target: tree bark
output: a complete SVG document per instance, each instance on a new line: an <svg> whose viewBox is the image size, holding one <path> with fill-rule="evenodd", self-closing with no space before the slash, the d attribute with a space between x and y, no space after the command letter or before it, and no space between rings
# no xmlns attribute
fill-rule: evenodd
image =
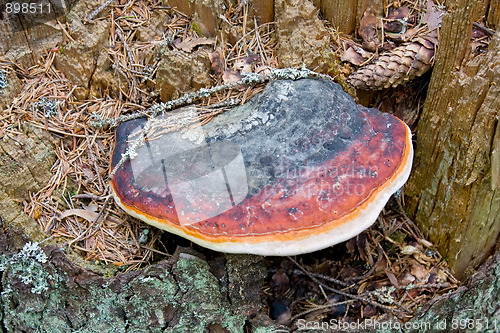
<svg viewBox="0 0 500 333"><path fill-rule="evenodd" d="M500 138L498 122L500 106L500 88L497 84L500 80L500 33L495 34L485 55L470 59L470 41L472 21L475 11L473 1L457 0L450 5L454 12L444 18L436 61L423 111L417 128L414 167L406 188L407 204L410 214L448 261L454 273L460 278L468 275L491 253L500 232L500 151Z"/></svg>
<svg viewBox="0 0 500 333"><path fill-rule="evenodd" d="M261 289L267 273L261 257L248 255L224 255L207 262L201 255L188 248L179 248L171 258L150 266L144 270L125 273L106 278L72 264L58 248L50 245L43 250L48 260L43 263L38 259L43 249L37 249L30 252L12 251L21 236L0 227L0 266L3 271L0 286L0 332L39 332L41 327L53 332L225 332L276 332L278 328L263 311ZM456 291L435 299L419 311L411 321L405 325L393 319L393 325L402 326L401 332L497 332L500 324L500 252L497 251L465 284ZM381 332L366 322L357 329L321 331L326 332ZM296 330L295 332L318 332L318 330Z"/></svg>
<svg viewBox="0 0 500 333"><path fill-rule="evenodd" d="M346 34L353 34L359 26L359 23L365 11L370 8L373 13L378 16L382 15L385 7L386 1L376 0L339 0L335 1L327 0L314 0L313 2L321 11L324 16L330 23L333 27Z"/></svg>
<svg viewBox="0 0 500 333"><path fill-rule="evenodd" d="M56 246L49 246L42 250L37 245L25 245L23 250L12 251L19 235L0 227L0 270L2 275L0 286L0 332L38 332L42 331L59 332L191 332L244 332L246 328L257 331L275 327L268 317L259 312L262 305L260 290L267 272L260 256L226 254L208 262L203 256L189 248L178 248L172 257L150 266L144 270L129 272L106 278L72 264Z"/></svg>

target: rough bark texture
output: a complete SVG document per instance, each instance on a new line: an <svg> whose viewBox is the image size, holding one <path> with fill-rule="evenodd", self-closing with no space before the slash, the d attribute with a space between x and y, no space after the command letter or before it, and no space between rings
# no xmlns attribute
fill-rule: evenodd
<svg viewBox="0 0 500 333"><path fill-rule="evenodd" d="M187 92L195 91L201 88L210 87L213 83L210 77L210 62L208 52L204 49L200 49L188 55L184 52L178 50L168 51L163 55L158 67L158 76L157 80L160 93L160 98L163 102L173 99L178 98Z"/></svg>
<svg viewBox="0 0 500 333"><path fill-rule="evenodd" d="M227 260L213 260L210 264L200 255L187 248L179 248L171 258L149 267L143 271L137 271L121 274L111 278L105 278L71 264L60 250L54 247L48 247L43 250L49 260L44 263L42 250L12 252L11 234L0 228L0 268L3 272L1 287L0 308L0 332L39 332L40 328L54 332L191 332L244 332L245 327L254 332L274 332L274 325L266 317L255 313L261 308L260 290L266 272L260 256L226 256ZM223 272L218 279L213 271Z"/></svg>
<svg viewBox="0 0 500 333"><path fill-rule="evenodd" d="M474 9L470 1L460 0L451 7L456 9L443 20L437 59L424 108L417 129L417 140L413 171L406 188L407 202L410 214L448 260L457 277L463 277L467 267L476 268L492 250L500 230L500 189L498 181L500 169L498 153L500 96L498 83L500 79L500 33L496 33L485 55L469 60L471 26Z"/></svg>
<svg viewBox="0 0 500 333"><path fill-rule="evenodd" d="M299 67L303 65L318 72L325 73L335 76L339 73L337 61L329 44L330 42L328 32L319 18L317 8L310 2L298 0L275 0L275 12L276 28L278 43L276 53L281 67Z"/></svg>
<svg viewBox="0 0 500 333"><path fill-rule="evenodd" d="M196 0L192 1L178 0L167 0L163 2L187 15L192 16L196 27L202 35L209 36L216 36L218 31L219 23L216 13L218 8L213 5L219 5L216 0Z"/></svg>
<svg viewBox="0 0 500 333"><path fill-rule="evenodd" d="M223 256L209 262L182 248L170 259L151 266L143 271L127 273L110 278L104 278L71 263L55 248L45 249L50 262L41 263L16 255L25 240L12 229L39 228L15 200L35 189L28 186L21 195L17 184L15 193L4 185L8 180L0 181L0 214L3 218L0 234L0 253L4 262L0 301L0 332L34 331L44 326L55 332L79 331L84 332L204 332L242 332L248 327L253 332L273 332L275 328L266 316L257 312L261 307L259 294L265 272L258 256ZM466 5L471 1L460 0L453 3L454 13L444 20L435 69L424 111L419 123L414 172L406 191L409 209L421 226L448 257L452 266L461 275L470 262L473 267L481 262L497 239L500 222L500 169L499 82L500 36L498 32L485 56L466 62L471 19L479 14ZM414 321L439 323L444 319L463 318L496 320L499 324L500 259L498 254L472 278L467 286L427 307ZM23 144L17 151L10 137L4 137L0 145L0 172L9 175L6 179L39 187L45 182L37 178L48 172L47 163L33 155L25 156L26 149L50 155L50 147L27 134L24 138L15 137ZM0 44L0 55L25 64L31 64L46 50L64 39L63 34L57 25L40 25L29 32L13 32L12 27L0 22L0 30L13 37ZM332 9L323 8L323 14L344 32L353 32L369 1L317 1L324 6L330 4ZM62 59L59 63L69 76L73 73L84 75L81 88L85 90L95 77L94 71L100 60L93 45L80 49L78 45L68 45L74 56L92 50L93 58L78 57L78 61L91 63L92 67L83 67L75 72ZM500 13L498 0L490 0L488 5L481 4L489 23L498 25ZM321 59L321 50L329 43L319 40L319 45L297 59ZM103 1L80 1L82 17L98 6ZM30 274L39 285L21 279L15 272ZM281 27L285 37L299 34L290 27ZM304 29L294 17L281 22L295 22L294 30ZM33 287L48 288L47 292L39 294L31 292ZM34 239L39 239L40 233L22 229ZM99 36L105 40L106 27L101 27ZM35 175L23 168L29 165L36 169ZM82 35L76 37L87 38L87 30L81 29ZM298 35L309 40L310 35Z"/></svg>
<svg viewBox="0 0 500 333"><path fill-rule="evenodd" d="M260 292L266 272L261 257L246 255L224 255L208 262L199 254L188 248L179 248L173 256L143 270L120 274L110 278L105 278L70 263L59 249L51 246L43 249L49 261L42 264L39 260L42 249L29 252L17 249L12 240L20 235L0 229L0 268L3 272L1 283L0 310L0 332L37 332L42 328L55 332L225 332L235 333L252 332L277 332L277 326L261 310L261 297ZM439 297L421 310L400 332L496 332L500 323L500 252L498 252L456 292ZM394 330L383 330L367 325L357 329L341 330L332 332L394 332ZM302 332L325 332L325 330L296 330ZM392 319L393 327L402 326Z"/></svg>
<svg viewBox="0 0 500 333"><path fill-rule="evenodd" d="M383 12L385 2L378 0L340 0L335 1L327 0L315 0L314 3L321 11L325 18L336 28L343 33L350 34L354 33L365 11L369 8L376 15L381 15Z"/></svg>
<svg viewBox="0 0 500 333"><path fill-rule="evenodd" d="M258 21L258 23L262 24L266 23L271 22L274 20L274 1L272 0L253 0L253 5L256 17L257 17Z"/></svg>
<svg viewBox="0 0 500 333"><path fill-rule="evenodd" d="M488 1L484 1L485 5L478 10L478 14L476 17L481 18L484 14L486 17L486 19L489 26L494 29L498 29L500 22L500 0L490 0Z"/></svg>
<svg viewBox="0 0 500 333"><path fill-rule="evenodd" d="M11 133L0 139L0 219L10 228L21 232L34 241L40 241L46 237L40 232L38 223L24 212L22 202L29 201L29 193L37 192L47 184L52 176L50 170L55 161L54 147L51 143L52 137L45 131L26 125L24 127L25 133L15 135Z"/></svg>
<svg viewBox="0 0 500 333"><path fill-rule="evenodd" d="M72 24L69 32L72 36L73 40L69 40L64 47L62 52L57 53L54 62L56 68L65 74L68 79L76 86L75 95L80 99L84 99L88 97L90 88L95 89L104 88L98 78L102 81L103 72L109 72L110 63L107 60L107 54L103 50L105 44L107 43L110 31L110 24L106 21L97 21L93 24L83 25L83 18L89 13L99 6L99 1L80 1L71 12L67 15ZM119 79L115 78L111 80L114 84L117 91Z"/></svg>
<svg viewBox="0 0 500 333"><path fill-rule="evenodd" d="M5 73L1 73L0 80L7 85L2 87L4 88L0 88L0 112L3 110L8 108L14 99L19 93L21 90L21 81L16 75L15 71L12 70Z"/></svg>
<svg viewBox="0 0 500 333"><path fill-rule="evenodd" d="M0 13L0 30L2 33L2 38L0 42L0 56L4 58L26 66L30 66L36 63L46 51L59 43L63 40L63 33L55 20L58 16L54 13L50 14L54 19L45 24L37 24L25 21L30 18L29 15L22 15L11 17L7 20L3 20L3 12ZM59 17L59 21L64 23L64 18ZM4 3L2 3L2 11L3 7Z"/></svg>

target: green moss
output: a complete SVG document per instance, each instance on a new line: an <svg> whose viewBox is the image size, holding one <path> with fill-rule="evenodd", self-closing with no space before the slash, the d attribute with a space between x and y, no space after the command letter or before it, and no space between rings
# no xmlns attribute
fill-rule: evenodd
<svg viewBox="0 0 500 333"><path fill-rule="evenodd" d="M198 36L202 36L203 34L201 30L195 22L192 22L191 28Z"/></svg>
<svg viewBox="0 0 500 333"><path fill-rule="evenodd" d="M454 293L450 293L449 298L443 298L438 301L432 303L428 309L421 311L421 315L411 319L409 323L418 327L418 325L424 323L431 326L426 332L460 331L461 332L496 332L500 323L500 314L498 310L498 304L500 304L500 263L499 265L498 255L493 264L474 275L464 288L460 288ZM406 332L419 332L422 330L414 329Z"/></svg>

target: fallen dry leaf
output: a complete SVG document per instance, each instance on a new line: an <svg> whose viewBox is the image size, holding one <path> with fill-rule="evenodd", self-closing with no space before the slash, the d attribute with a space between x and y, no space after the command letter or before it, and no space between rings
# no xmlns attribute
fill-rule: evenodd
<svg viewBox="0 0 500 333"><path fill-rule="evenodd" d="M428 248L432 247L433 245L432 243L424 239L418 239L419 242L423 245Z"/></svg>
<svg viewBox="0 0 500 333"><path fill-rule="evenodd" d="M384 23L384 29L386 32L397 33L404 33L406 29L406 25L408 21L409 12L409 8L404 6L396 9L390 9L388 14Z"/></svg>
<svg viewBox="0 0 500 333"><path fill-rule="evenodd" d="M414 276L420 281L427 281L429 275L429 271L422 265L417 262L417 261L412 259L409 262L411 266L410 273Z"/></svg>
<svg viewBox="0 0 500 333"><path fill-rule="evenodd" d="M90 167L85 163L83 163L82 166L82 171L85 177L85 182L87 183L95 179L96 177L96 176Z"/></svg>
<svg viewBox="0 0 500 333"><path fill-rule="evenodd" d="M257 65L261 64L261 59L260 55L256 54L250 56L239 59L234 63L233 68L240 72L245 73L255 72L254 71Z"/></svg>
<svg viewBox="0 0 500 333"><path fill-rule="evenodd" d="M487 48L488 44L484 42L481 42L473 41L471 44L473 54L478 54L482 52L485 52L486 48Z"/></svg>
<svg viewBox="0 0 500 333"><path fill-rule="evenodd" d="M441 23L444 13L443 13L435 8L434 5L433 0L427 0L427 9L426 13L423 18L423 23L427 23L429 30L432 30L438 27Z"/></svg>
<svg viewBox="0 0 500 333"><path fill-rule="evenodd" d="M411 274L408 272L406 272L398 279L399 285L406 286L414 282L416 278Z"/></svg>
<svg viewBox="0 0 500 333"><path fill-rule="evenodd" d="M240 73L240 72L234 69L230 69L225 71L222 76L224 84L234 83L243 79L243 77Z"/></svg>
<svg viewBox="0 0 500 333"><path fill-rule="evenodd" d="M393 10L391 6L391 9L388 14L387 17L387 19L389 19L402 20L408 18L409 14L410 11L408 7L404 6L394 9Z"/></svg>
<svg viewBox="0 0 500 333"><path fill-rule="evenodd" d="M290 282L288 277L285 272L284 269L280 268L272 277L270 282L269 285L273 291L275 296L277 297L281 296L288 290L290 286Z"/></svg>
<svg viewBox="0 0 500 333"><path fill-rule="evenodd" d="M261 59L260 55L257 54L249 56L236 60L231 69L224 72L222 77L225 84L232 83L239 81L243 79L243 75L240 73L252 73L256 71L257 66L261 65ZM242 87L243 91L246 88ZM265 70L260 68L259 70Z"/></svg>
<svg viewBox="0 0 500 333"><path fill-rule="evenodd" d="M192 52L195 47L202 45L210 45L215 44L215 40L211 38L202 37L196 38L190 37L188 37L182 41L179 41L178 39L173 42L173 46L178 49L182 50L186 52Z"/></svg>
<svg viewBox="0 0 500 333"><path fill-rule="evenodd" d="M397 279L395 275L391 272L386 269L385 272L390 281L392 285L396 287L396 288L399 287L399 284Z"/></svg>
<svg viewBox="0 0 500 333"><path fill-rule="evenodd" d="M67 218L66 217L75 215L80 217L90 222L91 222L95 221L98 216L97 212L85 209L71 209L64 211L59 217L59 219Z"/></svg>
<svg viewBox="0 0 500 333"><path fill-rule="evenodd" d="M377 32L378 29L381 29L382 25L381 23L381 19L377 17L372 13L370 9L367 9L364 14L360 21L360 26L358 32L359 36L363 39L363 47L370 51L375 51L381 42Z"/></svg>
<svg viewBox="0 0 500 333"><path fill-rule="evenodd" d="M413 246L409 245L408 246L404 246L401 250L401 253L406 255L410 255L420 253L422 252L417 248Z"/></svg>
<svg viewBox="0 0 500 333"><path fill-rule="evenodd" d="M344 53L341 58L341 61L348 62L357 66L360 66L362 63L366 61L366 60L362 55L357 52L351 47L344 52Z"/></svg>
<svg viewBox="0 0 500 333"><path fill-rule="evenodd" d="M215 51L210 53L208 53L210 62L211 62L211 69L216 77L220 77L223 73L225 67L223 58L222 49L218 46Z"/></svg>

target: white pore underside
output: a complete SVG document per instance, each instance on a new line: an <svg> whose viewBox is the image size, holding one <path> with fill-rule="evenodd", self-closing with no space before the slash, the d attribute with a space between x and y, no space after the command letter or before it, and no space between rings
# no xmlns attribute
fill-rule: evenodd
<svg viewBox="0 0 500 333"><path fill-rule="evenodd" d="M118 205L131 215L154 226L192 241L204 247L217 251L229 253L241 253L272 256L280 256L295 255L313 252L345 241L357 235L369 227L373 224L393 193L403 186L407 180L411 170L413 155L413 148L411 142L411 133L409 128L407 127L409 137L407 143L410 147L407 161L403 161L404 167L400 174L395 177L391 183L384 184L385 188L377 194L377 197L372 200L363 211L359 212L352 220L341 225L327 232L321 233L298 239L283 241L272 241L256 243L247 243L239 241L235 236L235 241L221 242L215 243L188 235L178 228L151 220L145 221L145 217L126 207L116 195L114 196Z"/></svg>

